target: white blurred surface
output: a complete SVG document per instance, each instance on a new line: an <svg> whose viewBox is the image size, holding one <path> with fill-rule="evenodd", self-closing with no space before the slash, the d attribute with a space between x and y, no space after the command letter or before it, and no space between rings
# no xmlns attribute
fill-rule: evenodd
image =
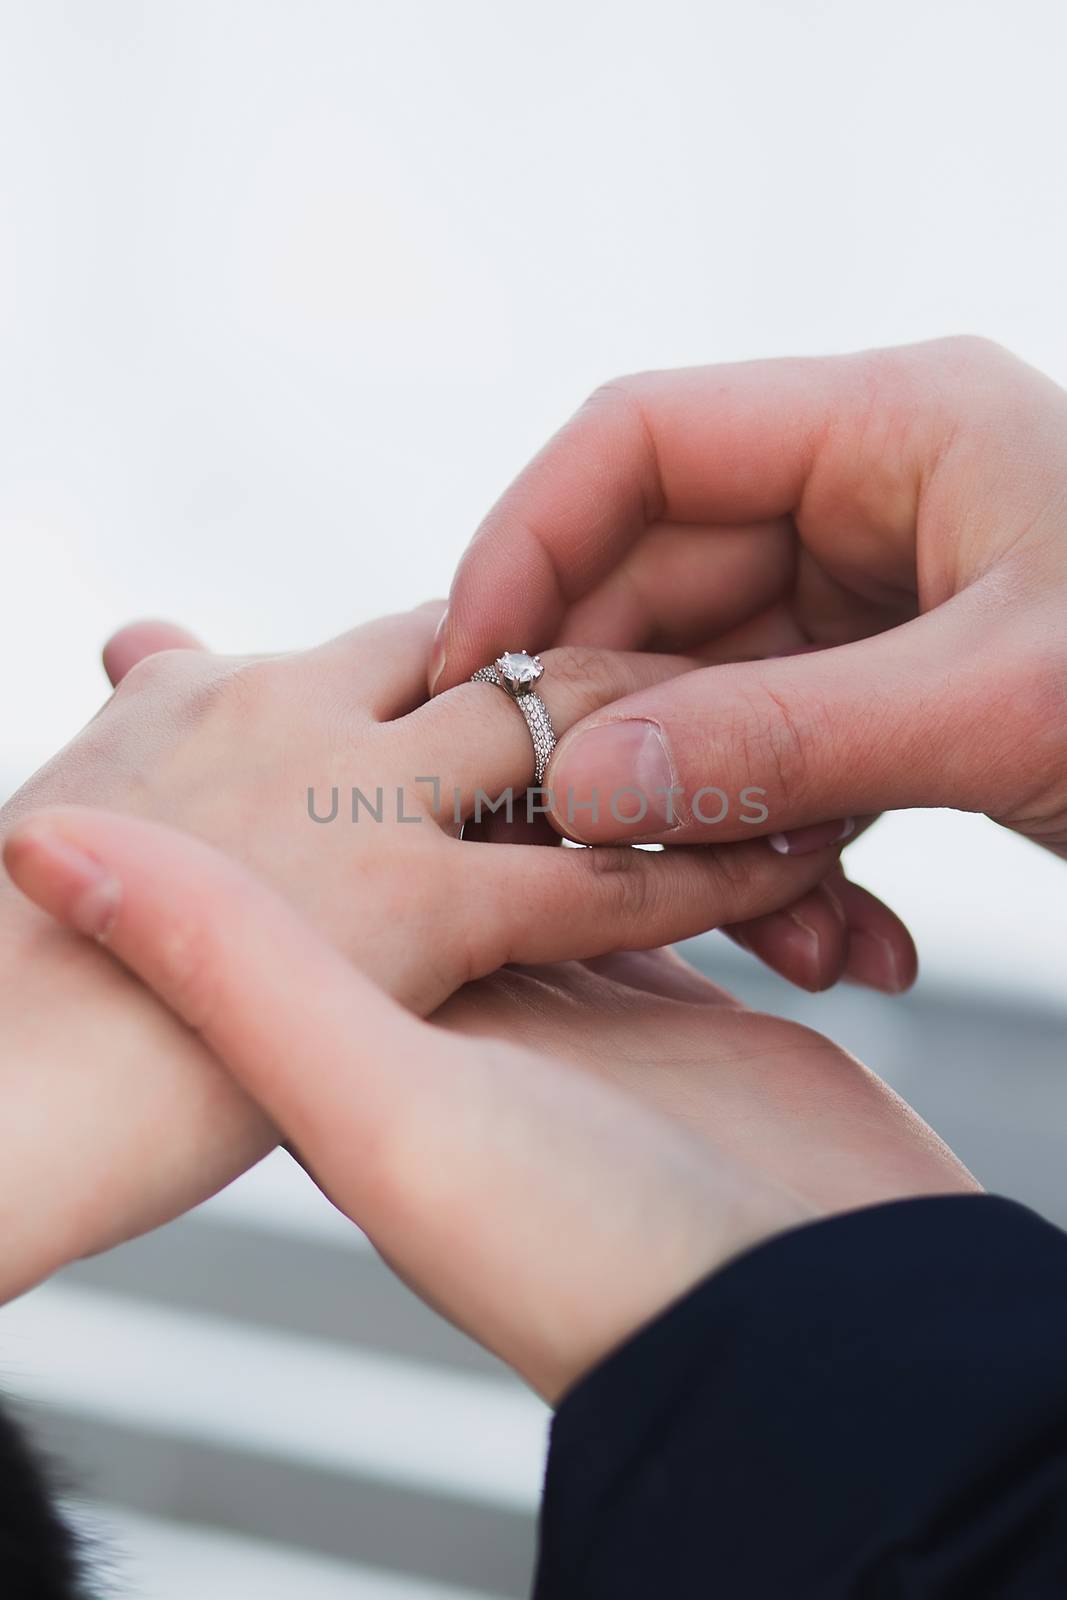
<svg viewBox="0 0 1067 1600"><path fill-rule="evenodd" d="M326 1242L346 1248L370 1249L367 1238L323 1194L299 1165L279 1147L238 1180L208 1200L198 1210L203 1217L252 1229L261 1229L293 1239Z"/></svg>
<svg viewBox="0 0 1067 1600"><path fill-rule="evenodd" d="M292 1552L264 1542L193 1525L182 1525L108 1506L73 1507L79 1524L100 1552L96 1567L116 1600L250 1600L489 1600L471 1591L406 1578L361 1566L317 1558L305 1552Z"/></svg>
<svg viewBox="0 0 1067 1600"><path fill-rule="evenodd" d="M3 1378L24 1401L165 1432L169 1436L232 1445L272 1458L307 1463L485 1504L525 1510L537 1507L542 1478L548 1415L545 1405L526 1389L377 1355L197 1313L144 1306L134 1299L51 1282L36 1289L3 1309Z"/></svg>

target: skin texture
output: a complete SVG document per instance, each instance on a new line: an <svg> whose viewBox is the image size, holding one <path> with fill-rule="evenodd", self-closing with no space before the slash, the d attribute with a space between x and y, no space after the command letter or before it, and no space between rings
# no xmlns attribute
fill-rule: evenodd
<svg viewBox="0 0 1067 1600"><path fill-rule="evenodd" d="M1063 758L1067 687L1067 395L1044 377L986 341L968 338L820 360L788 360L640 375L605 385L543 450L491 511L461 563L432 658L430 684L439 691L462 678L519 618L533 642L681 651L702 656L710 665L594 712L562 741L547 777L557 790L613 787L639 760L648 771L658 736L685 796L710 781L731 792L750 782L769 790L767 831L786 849L802 847L798 829L895 807L946 806L983 812L1061 854L1067 852L1067 770ZM607 813L584 836L693 842L707 833L683 797L672 830L619 827ZM652 743L619 733L623 723L653 734ZM740 836L727 819L716 836Z"/></svg>
<svg viewBox="0 0 1067 1600"><path fill-rule="evenodd" d="M701 1278L764 1238L834 1210L891 1195L972 1188L969 1176L911 1112L835 1048L788 1024L749 1017L670 956L499 975L455 1002L442 1027L418 1020L357 971L284 899L231 860L188 837L133 819L71 809L31 818L8 838L4 859L16 883L47 912L102 942L193 1029L292 1145L332 1199L364 1228L396 1270L435 1306L501 1356L551 1403L605 1354ZM498 1038L499 1028L536 1033L536 1050ZM546 1052L547 1038L566 1046L569 1062ZM798 1066L791 1085L782 1062Z"/></svg>
<svg viewBox="0 0 1067 1600"><path fill-rule="evenodd" d="M828 988L842 976L888 993L899 993L914 983L918 959L910 934L898 918L872 894L849 881L838 866L781 914L774 911L723 926L728 935L787 979L810 992ZM697 658L667 657L636 663L618 654L573 647L546 657L549 678L543 686L559 733L584 712L584 701L626 692L627 681L654 681L664 674L693 670ZM167 621L143 621L120 630L104 649L105 666L114 685L150 656L179 649L204 650L186 629ZM505 739L506 755L494 781L521 782L528 772L528 756L522 731L513 714L506 732L502 718L509 712L497 702L483 731ZM494 816L465 828L465 837L513 843L557 843L559 838L541 817L531 826ZM839 824L810 833L803 841L805 854L839 845L858 830L851 822L846 834ZM479 769L489 790L489 747L487 743ZM467 703L484 712L485 698ZM501 780L503 771L520 776ZM81 798L71 791L62 798Z"/></svg>
<svg viewBox="0 0 1067 1600"><path fill-rule="evenodd" d="M526 783L531 753L523 720L498 689L472 684L425 705L425 659L440 607L426 607L295 656L242 660L179 647L144 656L158 634L118 639L109 654L115 674L129 665L113 698L75 741L21 790L0 817L4 833L35 807L76 802L170 823L217 846L261 873L354 962L407 1007L427 1015L464 984L512 960L546 962L667 940L795 898L825 875L837 852L782 862L759 841L680 856L642 852L548 850L461 840L450 816L429 816L430 792L416 778L437 773L446 792ZM274 1129L197 1039L98 950L50 922L7 886L0 890L0 1080L9 1138L0 1185L0 1217L6 1230L3 1288L13 1294L68 1260L164 1222L234 1178L276 1142ZM675 658L553 651L551 709L561 728L602 703L679 667ZM314 785L323 809L333 784L390 798L404 785L406 815L423 815L419 825L389 821L315 825L307 815L307 787Z"/></svg>
<svg viewBox="0 0 1067 1600"><path fill-rule="evenodd" d="M438 1025L476 1037L500 1036L542 1051L624 1089L689 1128L716 1151L785 1186L819 1211L841 1210L912 1194L970 1186L971 1180L939 1137L879 1078L826 1036L787 1020L753 1011L689 966L675 951L627 953L545 967L507 968L458 992L434 1017Z"/></svg>
<svg viewBox="0 0 1067 1600"><path fill-rule="evenodd" d="M254 865L311 912L320 928L407 1005L427 1013L462 984L508 961L588 956L619 947L652 946L777 905L812 886L837 860L832 845L807 862L778 860L756 841L680 856L618 849L600 852L535 851L459 840L451 796L458 789L462 815L470 815L479 789L492 796L511 784L521 791L530 776L530 739L521 718L499 689L466 683L433 704L423 705L426 650L440 609L436 605L369 625L311 652L247 660L176 648L145 656L123 676L112 700L74 742L22 789L1 815L6 827L37 806L76 800L177 824ZM682 658L566 649L547 654L545 696L560 731L593 708L689 665ZM359 824L350 822L352 785L375 805L381 788L385 815L375 824L365 806ZM317 825L308 818L307 792L314 789L316 816L328 816L335 786L339 812L333 824ZM429 775L439 779L444 809L436 813ZM411 926L433 930L433 938L411 939ZM403 822L397 812L396 788L403 787Z"/></svg>

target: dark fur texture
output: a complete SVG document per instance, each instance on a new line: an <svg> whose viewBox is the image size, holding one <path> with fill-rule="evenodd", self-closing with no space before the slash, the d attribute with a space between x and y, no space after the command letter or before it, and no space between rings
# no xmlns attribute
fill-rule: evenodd
<svg viewBox="0 0 1067 1600"><path fill-rule="evenodd" d="M76 1538L59 1511L46 1471L11 1415L0 1406L0 1595L5 1600L88 1600L83 1567Z"/></svg>

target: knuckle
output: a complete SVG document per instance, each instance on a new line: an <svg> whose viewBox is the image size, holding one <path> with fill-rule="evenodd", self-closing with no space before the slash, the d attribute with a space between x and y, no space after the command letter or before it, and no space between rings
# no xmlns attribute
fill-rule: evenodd
<svg viewBox="0 0 1067 1600"><path fill-rule="evenodd" d="M599 385L590 395L581 409L580 416L605 419L612 431L626 441L631 441L636 452L654 454L645 408L645 403L650 386L655 383L657 374L649 372L642 372L613 378Z"/></svg>
<svg viewBox="0 0 1067 1600"><path fill-rule="evenodd" d="M1014 354L991 339L970 334L951 336L936 343L934 369L927 374L929 398L927 403L941 422L949 441L976 429L979 438L987 437L989 428L1002 428L1004 420L1025 404L1029 386L1026 367Z"/></svg>
<svg viewBox="0 0 1067 1600"><path fill-rule="evenodd" d="M116 695L124 697L137 694L154 694L170 692L188 681L200 659L198 653L178 648L154 652L141 658L124 675L115 690Z"/></svg>
<svg viewBox="0 0 1067 1600"><path fill-rule="evenodd" d="M598 384L589 395L583 405L582 410L588 412L601 412L605 410L612 412L625 411L635 403L637 387L640 381L638 375L629 374L612 377Z"/></svg>
<svg viewBox="0 0 1067 1600"><path fill-rule="evenodd" d="M810 859L801 858L787 865L762 840L706 846L708 885L705 903L715 908L713 915L708 917L708 926L722 927L765 916L789 907L818 882L819 867Z"/></svg>
<svg viewBox="0 0 1067 1600"><path fill-rule="evenodd" d="M988 336L971 333L963 333L945 337L932 343L931 349L952 365L967 368L982 367L998 367L1007 361L1014 361L1015 357L1001 344Z"/></svg>
<svg viewBox="0 0 1067 1600"><path fill-rule="evenodd" d="M576 644L557 647L545 653L544 659L549 675L548 681L559 685L586 700L606 694L611 695L616 689L610 652Z"/></svg>
<svg viewBox="0 0 1067 1600"><path fill-rule="evenodd" d="M649 857L642 852L629 847L596 846L582 851L581 856L585 863L583 870L592 878L594 895L612 917L627 924L644 922L650 914L654 889Z"/></svg>
<svg viewBox="0 0 1067 1600"><path fill-rule="evenodd" d="M197 724L210 714L247 712L255 682L248 674L261 663L225 660L181 648L154 653L137 662L123 678L115 691L117 700L165 700L171 714L186 727Z"/></svg>
<svg viewBox="0 0 1067 1600"><path fill-rule="evenodd" d="M776 691L770 683L764 682L747 690L738 706L733 727L722 730L724 747L735 749L739 755L738 770L747 783L758 784L776 798L779 805L796 804L803 796L808 780L809 752L814 744L825 748L826 727L818 726L827 720L813 702L805 702L803 723L798 717L789 699Z"/></svg>
<svg viewBox="0 0 1067 1600"><path fill-rule="evenodd" d="M662 379L662 374L643 372L609 380L595 389L578 412L575 421L580 428L593 428L598 435L602 432L610 445L612 454L642 465L642 493L645 521L650 522L663 513L664 499L657 448L646 405L648 394Z"/></svg>
<svg viewBox="0 0 1067 1600"><path fill-rule="evenodd" d="M293 679L292 664L286 657L266 657L223 661L216 664L216 669L209 678L189 686L187 691L189 712L193 716L218 718L224 726L238 722L246 731L260 730L262 718L273 718L287 693L291 692Z"/></svg>
<svg viewBox="0 0 1067 1600"><path fill-rule="evenodd" d="M939 371L955 377L972 373L979 369L1002 368L1005 363L1013 363L1017 360L1006 348L990 338L981 335L967 333L946 336L916 344L870 350L862 353L858 359L867 373L885 380L891 384L924 385Z"/></svg>
<svg viewBox="0 0 1067 1600"><path fill-rule="evenodd" d="M770 853L752 843L707 846L707 860L715 887L716 923L720 925L735 921L739 915L761 914L761 886L773 867Z"/></svg>
<svg viewBox="0 0 1067 1600"><path fill-rule="evenodd" d="M1016 356L991 339L964 333L912 345L871 350L846 359L855 362L858 383L853 410L880 439L888 428L885 443L905 443L914 437L926 438L924 430L933 425L937 436L956 433L962 419L983 412L989 404L996 404L1003 385L1024 369Z"/></svg>
<svg viewBox="0 0 1067 1600"><path fill-rule="evenodd" d="M293 675L293 659L286 656L265 656L227 662L221 678L222 686L236 696L247 699L274 699L280 696L291 682Z"/></svg>

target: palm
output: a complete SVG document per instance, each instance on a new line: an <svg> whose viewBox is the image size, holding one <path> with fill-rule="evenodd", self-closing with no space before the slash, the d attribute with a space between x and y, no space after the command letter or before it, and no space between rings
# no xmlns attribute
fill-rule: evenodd
<svg viewBox="0 0 1067 1600"><path fill-rule="evenodd" d="M733 1155L821 1209L840 1209L912 1193L971 1187L973 1180L931 1130L877 1077L829 1039L797 1024L751 1011L666 949L542 967L509 967L458 992L434 1017L439 1025L468 1035L506 1037L615 1082L703 1136L718 1152Z"/></svg>

